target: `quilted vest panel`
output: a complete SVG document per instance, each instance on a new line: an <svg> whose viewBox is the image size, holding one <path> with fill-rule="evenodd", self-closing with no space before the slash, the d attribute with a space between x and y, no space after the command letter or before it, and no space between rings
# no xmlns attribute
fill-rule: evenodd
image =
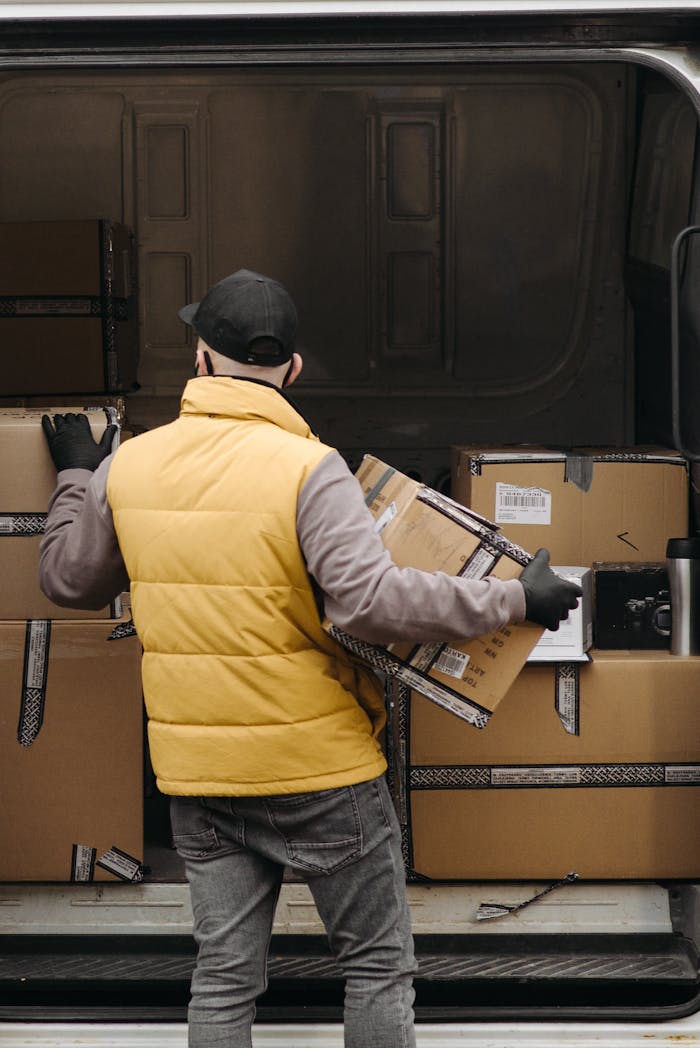
<svg viewBox="0 0 700 1048"><path fill-rule="evenodd" d="M313 590L296 537L297 497L310 473L331 450L314 437L305 421L276 389L255 383L219 378L198 378L187 383L178 420L124 443L115 456L108 478L108 495L118 539L130 576L134 622L144 649L143 676L151 758L161 792L184 795L241 795L301 792L357 783L381 774L386 765L377 738L385 717L376 679L347 656L322 630Z"/></svg>

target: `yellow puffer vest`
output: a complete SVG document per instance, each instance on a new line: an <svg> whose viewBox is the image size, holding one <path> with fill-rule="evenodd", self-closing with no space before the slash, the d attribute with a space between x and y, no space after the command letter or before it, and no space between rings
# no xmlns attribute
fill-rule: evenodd
<svg viewBox="0 0 700 1048"><path fill-rule="evenodd" d="M307 477L330 451L313 436L305 421L275 388L236 379L199 377L186 385L178 420L123 443L109 471L107 492L120 545L132 583L133 619L143 647L143 687L148 716L151 758L161 792L177 795L262 795L322 790L368 780L384 772L386 765L377 737L384 723L384 709L377 681L323 632L313 592L296 536L297 497Z"/></svg>

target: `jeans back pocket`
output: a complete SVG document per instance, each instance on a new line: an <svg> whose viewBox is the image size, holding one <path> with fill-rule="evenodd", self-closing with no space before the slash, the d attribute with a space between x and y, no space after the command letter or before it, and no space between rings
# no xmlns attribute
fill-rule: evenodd
<svg viewBox="0 0 700 1048"><path fill-rule="evenodd" d="M352 862L361 855L363 844L362 824L354 788L350 786L316 792L268 797L265 802L270 820L284 840L290 867L318 874L329 874Z"/></svg>

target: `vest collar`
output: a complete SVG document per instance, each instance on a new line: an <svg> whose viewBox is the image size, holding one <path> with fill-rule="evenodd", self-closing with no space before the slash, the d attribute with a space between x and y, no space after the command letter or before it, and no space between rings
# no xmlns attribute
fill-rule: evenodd
<svg viewBox="0 0 700 1048"><path fill-rule="evenodd" d="M248 421L263 421L272 423L290 432L312 439L317 439L309 425L280 389L270 384L224 376L200 376L189 380L185 387L181 400L181 415L216 415Z"/></svg>

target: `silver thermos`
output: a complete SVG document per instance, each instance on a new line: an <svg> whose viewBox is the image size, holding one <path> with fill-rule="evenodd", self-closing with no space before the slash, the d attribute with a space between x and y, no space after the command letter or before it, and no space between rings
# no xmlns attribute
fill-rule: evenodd
<svg viewBox="0 0 700 1048"><path fill-rule="evenodd" d="M670 590L671 616L671 654L684 656L700 654L700 536L689 538L673 538L668 540L666 553Z"/></svg>

